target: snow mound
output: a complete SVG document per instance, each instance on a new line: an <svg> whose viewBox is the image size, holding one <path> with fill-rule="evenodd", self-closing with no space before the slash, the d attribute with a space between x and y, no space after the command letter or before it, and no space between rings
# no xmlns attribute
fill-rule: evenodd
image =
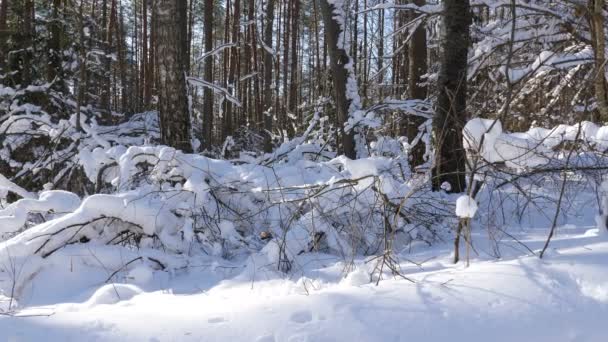
<svg viewBox="0 0 608 342"><path fill-rule="evenodd" d="M101 287L97 290L95 292L85 304L86 307L92 307L96 306L101 305L115 304L121 301L129 300L143 292L140 288L134 285L126 284L116 284L107 284Z"/></svg>
<svg viewBox="0 0 608 342"><path fill-rule="evenodd" d="M358 267L347 274L345 278L341 282L341 284L349 286L359 286L371 283L370 282L370 275L364 268Z"/></svg>
<svg viewBox="0 0 608 342"><path fill-rule="evenodd" d="M0 210L0 233L7 233L17 231L25 226L29 213L46 213L50 212L57 213L65 213L74 211L80 204L80 199L77 195L65 191L55 190L53 191L43 191L40 195L39 199L29 198L25 198L11 204L6 209Z"/></svg>
<svg viewBox="0 0 608 342"><path fill-rule="evenodd" d="M493 147L496 140L503 132L502 125L499 120L495 120L479 118L474 118L467 122L463 130L463 144L465 149L470 150L479 151L491 158L495 155Z"/></svg>
<svg viewBox="0 0 608 342"><path fill-rule="evenodd" d="M467 195L462 195L457 199L455 213L460 218L473 218L478 209L477 203L474 199Z"/></svg>

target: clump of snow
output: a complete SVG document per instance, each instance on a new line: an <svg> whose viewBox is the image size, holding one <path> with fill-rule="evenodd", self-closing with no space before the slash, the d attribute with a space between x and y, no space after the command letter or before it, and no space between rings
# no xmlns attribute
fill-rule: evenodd
<svg viewBox="0 0 608 342"><path fill-rule="evenodd" d="M0 294L0 314L10 312L18 308L20 306L19 305L16 299L8 297L2 294Z"/></svg>
<svg viewBox="0 0 608 342"><path fill-rule="evenodd" d="M76 195L69 192L58 190L53 190L49 191L43 191L40 195L39 199L25 198L13 203L6 208L0 211L0 233L4 233L15 232L24 227L26 223L29 214L34 213L40 213L45 214L49 212L56 214L68 213L77 209L80 204L80 198Z"/></svg>
<svg viewBox="0 0 608 342"><path fill-rule="evenodd" d="M495 157L495 152L493 148L494 144L497 139L503 132L501 121L497 120L479 118L475 118L468 121L463 130L463 144L465 149L479 152L486 156L492 161Z"/></svg>
<svg viewBox="0 0 608 342"><path fill-rule="evenodd" d="M608 303L608 285L595 282L588 281L586 280L578 279L577 282L579 286L581 293L585 296L603 303Z"/></svg>
<svg viewBox="0 0 608 342"><path fill-rule="evenodd" d="M232 242L236 242L241 238L237 231L236 231L235 227L233 223L229 221L223 220L218 224L220 231L222 237L228 241Z"/></svg>
<svg viewBox="0 0 608 342"><path fill-rule="evenodd" d="M357 267L346 275L346 276L341 282L341 284L352 286L359 286L371 283L370 282L370 275L368 271L362 267Z"/></svg>
<svg viewBox="0 0 608 342"><path fill-rule="evenodd" d="M460 218L464 218L469 219L474 217L478 209L478 206L476 201L468 195L462 195L457 199L455 213Z"/></svg>
<svg viewBox="0 0 608 342"><path fill-rule="evenodd" d="M109 304L113 304L117 303L121 301L129 300L137 295L138 295L144 292L138 287L134 285L126 284L113 283L111 284L107 284L99 288L95 292L85 304L86 307L94 307L100 305Z"/></svg>

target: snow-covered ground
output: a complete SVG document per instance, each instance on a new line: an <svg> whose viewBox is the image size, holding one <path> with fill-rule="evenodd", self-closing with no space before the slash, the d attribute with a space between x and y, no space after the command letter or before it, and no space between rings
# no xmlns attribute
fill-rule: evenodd
<svg viewBox="0 0 608 342"><path fill-rule="evenodd" d="M519 230L511 234L520 241L505 239L500 245L504 258L494 259L485 256L486 234L479 232L473 235L478 256L474 252L470 268L451 264L451 242L432 247L416 246L400 257L402 273L416 283L399 278L388 278L377 285L369 282L369 273L375 263L361 259L346 264L329 255L311 254L297 273L288 277L255 264L255 258L249 258L241 263L211 260L172 275L140 265L116 277L120 282L103 285L111 273L89 272L85 262L57 263L36 276L24 293L17 315L0 317L0 330L5 341L448 341L606 341L608 309L608 239L592 227L566 225L559 228L557 235L544 259L531 255L519 242L537 252L543 245L547 229ZM74 247L62 250L56 259L79 259L87 249ZM1 275L3 283L11 280L5 272ZM351 272L343 278L343 270L351 268Z"/></svg>
<svg viewBox="0 0 608 342"><path fill-rule="evenodd" d="M91 182L101 182L103 192L82 198L59 189L31 193L0 176L0 188L24 197L0 210L0 341L362 341L607 341L608 337L608 235L605 228L608 184L601 168L606 159L594 150L576 154L558 152L553 148L580 135L583 125L517 134L502 132L491 120L474 120L467 128L467 147L484 141L483 150L510 168L481 168L476 177L486 182L475 198L427 191L417 177L403 174L404 159L384 156L383 146L375 145L376 155L354 161L341 157L316 162L302 157L313 145L286 144L268 159L235 163L182 153L163 146L119 146L80 149L79 160ZM471 222L473 247L467 252L462 241L459 265L453 265L453 240L457 216ZM379 273L378 262L388 240L400 274L394 275L384 266ZM602 128L585 124L587 142L602 147L605 140ZM538 257L554 221L558 230L542 260ZM143 178L140 164L151 166ZM387 217L398 229L387 230ZM469 268L464 260L469 253L471 257ZM395 215L391 202L403 215ZM388 148L398 141L385 140ZM596 220L602 206L604 216Z"/></svg>

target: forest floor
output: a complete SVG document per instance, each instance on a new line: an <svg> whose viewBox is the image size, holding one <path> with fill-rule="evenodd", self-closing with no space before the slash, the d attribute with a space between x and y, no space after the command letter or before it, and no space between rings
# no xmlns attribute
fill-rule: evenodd
<svg viewBox="0 0 608 342"><path fill-rule="evenodd" d="M1 341L265 341L597 341L606 342L608 309L608 238L598 233L591 221L586 224L560 226L546 256L541 260L522 245L537 253L542 247L549 228L519 229L511 233L514 239L506 239L497 245L488 243L487 233L480 231L472 235L476 252L471 251L471 265L452 265L452 244L448 241L429 248L418 244L400 255L401 273L416 283L397 277L388 277L376 284L369 282L369 274L375 264L367 259L354 260L347 264L330 255L312 254L289 277L251 264L251 258L238 262L210 260L181 273L132 271L124 282L104 285L104 280L111 271L94 273L92 269L77 263L57 264L37 274L24 294L16 314L0 317ZM64 257L75 258L91 248L72 247L61 251ZM2 281L10 281L5 273L1 273ZM502 258L489 257L499 251ZM353 269L345 278L344 270Z"/></svg>

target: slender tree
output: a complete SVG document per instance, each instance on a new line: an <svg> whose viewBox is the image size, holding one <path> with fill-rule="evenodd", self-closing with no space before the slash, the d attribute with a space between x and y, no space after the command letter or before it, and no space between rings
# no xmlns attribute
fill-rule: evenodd
<svg viewBox="0 0 608 342"><path fill-rule="evenodd" d="M1 71L5 64L5 51L6 39L9 33L7 29L7 14L8 10L9 0L2 0L0 4L0 69Z"/></svg>
<svg viewBox="0 0 608 342"><path fill-rule="evenodd" d="M214 105L213 90L210 88L205 88L204 93L203 106L203 148L210 148L214 142L213 137L213 111ZM213 34L214 20L213 16L214 6L214 0L205 0L204 7L204 49L206 53L210 52L213 48ZM204 63L204 80L210 83L213 83L213 57L207 57Z"/></svg>
<svg viewBox="0 0 608 342"><path fill-rule="evenodd" d="M263 102L264 106L264 118L263 118L265 134L264 135L264 148L265 152L271 152L272 147L271 140L271 135L273 126L272 93L271 87L272 83L273 59L274 56L272 48L273 44L273 26L274 22L275 0L268 0L265 13L264 44L266 45L264 57L264 97Z"/></svg>
<svg viewBox="0 0 608 342"><path fill-rule="evenodd" d="M423 81L422 76L427 73L427 56L426 29L424 25L420 23L412 35L407 51L409 60L408 65L409 69L408 74L408 97L414 99L425 99L427 95L427 87L421 84ZM410 143L419 134L419 126L424 123L425 119L415 116L408 116L407 125L407 136ZM418 166L422 164L425 151L425 146L420 142L411 151L410 160L413 167ZM418 6L425 5L425 0L414 0L413 3ZM418 14L414 14L413 19L419 18Z"/></svg>
<svg viewBox="0 0 608 342"><path fill-rule="evenodd" d="M57 83L64 83L61 76L62 71L61 58L61 26L59 14L61 4L61 0L52 0L51 20L49 22L49 27L50 37L48 47L48 56L49 60L47 72L47 80L50 82L54 81L57 77ZM60 89L64 88L62 84L59 88Z"/></svg>
<svg viewBox="0 0 608 342"><path fill-rule="evenodd" d="M300 18L299 19L300 11L300 0L291 0L291 9L292 13L291 18L291 63L290 67L291 73L291 77L289 85L288 108L289 113L294 117L298 118L298 51L297 49L298 45ZM293 123L289 123L289 129L293 132Z"/></svg>

